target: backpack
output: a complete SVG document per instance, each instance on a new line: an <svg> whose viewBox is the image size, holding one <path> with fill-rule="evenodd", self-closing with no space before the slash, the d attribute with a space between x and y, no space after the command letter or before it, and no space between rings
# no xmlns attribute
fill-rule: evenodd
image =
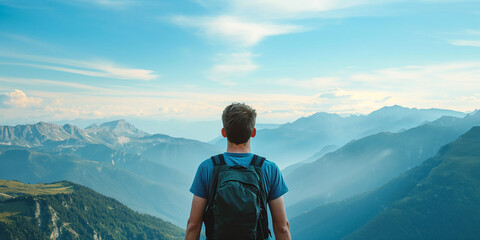
<svg viewBox="0 0 480 240"><path fill-rule="evenodd" d="M223 154L211 157L214 165L211 186L207 204L203 217L206 230L206 236L208 240L260 240L267 239L270 234L268 225L266 193L264 189L262 167L265 158L254 155L250 164L247 168L239 165L231 166L226 165Z"/></svg>

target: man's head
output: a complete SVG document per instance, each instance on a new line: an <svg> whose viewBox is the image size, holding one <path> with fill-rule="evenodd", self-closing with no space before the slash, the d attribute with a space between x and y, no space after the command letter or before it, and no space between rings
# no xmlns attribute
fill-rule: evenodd
<svg viewBox="0 0 480 240"><path fill-rule="evenodd" d="M242 144L247 142L254 134L254 130L256 118L256 111L248 105L241 103L232 103L223 110L222 118L225 134L229 142L236 144Z"/></svg>

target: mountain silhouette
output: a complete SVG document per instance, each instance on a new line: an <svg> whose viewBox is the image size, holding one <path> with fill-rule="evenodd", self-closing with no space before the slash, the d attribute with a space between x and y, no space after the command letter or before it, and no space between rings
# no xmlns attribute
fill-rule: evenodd
<svg viewBox="0 0 480 240"><path fill-rule="evenodd" d="M442 147L435 156L373 191L360 194L348 199L327 204L311 210L291 219L292 238L299 239L434 239L477 239L480 234L479 226L480 200L480 142L480 127L474 127L461 136L457 140Z"/></svg>
<svg viewBox="0 0 480 240"><path fill-rule="evenodd" d="M473 115L468 115L463 118L457 118L447 117L454 120L445 122L445 117L429 123L397 133L389 133L385 132L376 134L350 142L339 149L326 155L312 163L304 164L285 176L286 181L289 185L290 191L285 197L288 206L289 214L293 217L303 212L326 203L340 200L378 187L404 172L420 164L426 159L434 155L444 145L454 140L474 126L480 125L480 112Z"/></svg>
<svg viewBox="0 0 480 240"><path fill-rule="evenodd" d="M374 134L382 132L399 132L439 118L443 116L464 117L464 113L449 110L435 109L425 109L407 108L395 105L390 107L384 107L373 112L367 115L352 115L347 117L343 117L337 114L319 112L307 117L302 117L291 123L287 123L273 129L265 129L257 131L257 136L251 140L252 148L258 154L263 155L274 161L282 168L306 160L322 150L326 146L330 145L341 146L355 139L359 139ZM226 146L226 139L219 139L216 144L220 146Z"/></svg>

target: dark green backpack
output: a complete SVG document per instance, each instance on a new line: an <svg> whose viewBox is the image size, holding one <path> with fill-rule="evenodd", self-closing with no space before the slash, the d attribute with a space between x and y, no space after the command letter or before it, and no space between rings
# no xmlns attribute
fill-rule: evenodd
<svg viewBox="0 0 480 240"><path fill-rule="evenodd" d="M263 176L261 168L265 158L254 155L249 167L244 167L239 165L233 166L226 165L223 154L215 156L211 157L214 166L211 185L211 189L204 215L204 221L206 229L207 240L260 240L267 239L270 234L266 209L267 205L263 181Z"/></svg>

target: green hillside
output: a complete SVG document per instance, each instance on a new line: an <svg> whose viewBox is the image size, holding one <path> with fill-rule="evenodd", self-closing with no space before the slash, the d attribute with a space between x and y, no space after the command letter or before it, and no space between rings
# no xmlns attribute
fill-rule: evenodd
<svg viewBox="0 0 480 240"><path fill-rule="evenodd" d="M0 239L183 239L184 235L183 230L171 224L151 216L135 212L113 199L99 194L88 188L65 181L49 184L39 184L31 185L13 181L0 180Z"/></svg>
<svg viewBox="0 0 480 240"><path fill-rule="evenodd" d="M480 127L475 127L445 148L445 152L438 157L439 165L432 169L428 176L419 182L414 189L364 226L351 235L346 239L365 239L369 236L373 236L377 239L480 239L480 131Z"/></svg>
<svg viewBox="0 0 480 240"><path fill-rule="evenodd" d="M99 162L82 158L77 155L60 153L43 153L28 149L11 149L0 153L0 178L8 180L17 180L29 183L54 182L64 180L75 182L90 188L104 195L114 198L135 210L153 215L172 222L178 225L186 223L188 215L189 202L191 200L187 191L186 180L182 180L182 175L173 176L167 172L175 170L164 167L147 167L142 176L140 171L136 174L122 166L130 163L120 163L113 165L107 162ZM132 165L139 167L146 166L147 161L132 161ZM156 177L152 179L148 176L154 176L156 170Z"/></svg>
<svg viewBox="0 0 480 240"><path fill-rule="evenodd" d="M479 239L480 230L476 227L480 224L480 174L480 127L475 127L455 141L443 147L436 156L403 174L374 191L366 193L341 201L321 206L291 219L292 235L294 239L341 239L349 235L349 239Z"/></svg>

